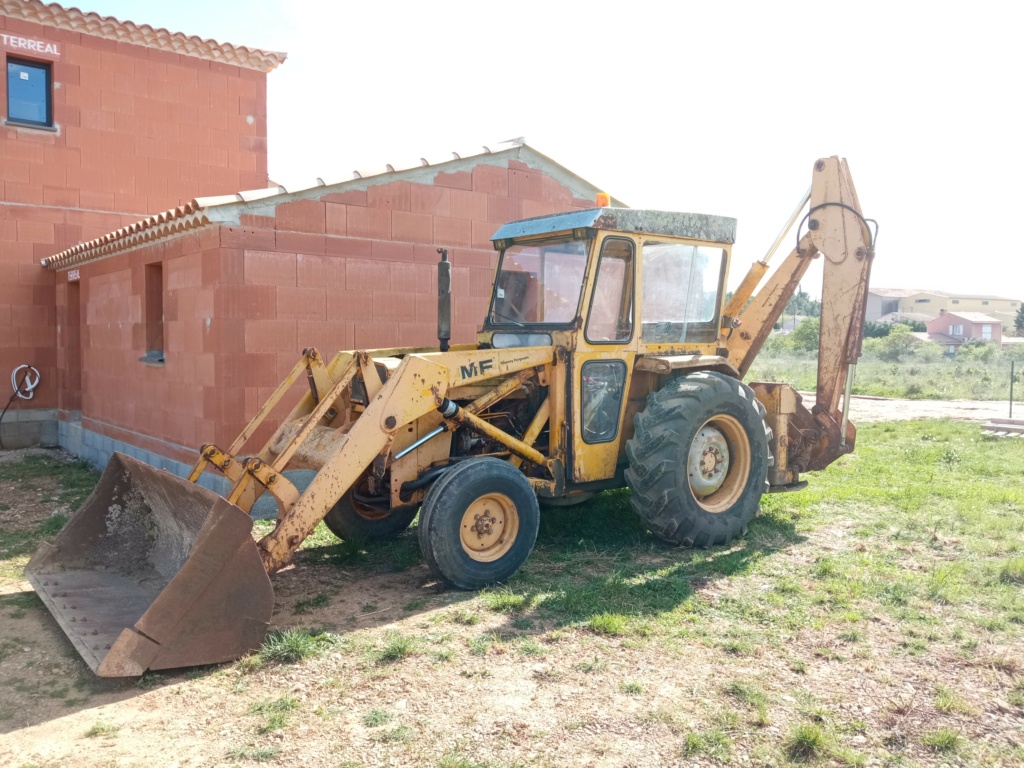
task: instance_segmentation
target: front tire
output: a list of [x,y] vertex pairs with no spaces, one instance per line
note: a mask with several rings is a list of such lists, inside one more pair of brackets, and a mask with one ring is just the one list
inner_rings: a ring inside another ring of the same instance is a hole
[[539,526],[539,507],[535,491],[519,470],[502,460],[481,457],[456,464],[431,486],[421,507],[418,531],[421,552],[430,569],[443,580],[460,589],[478,589],[505,581],[516,573],[528,557],[535,543]]
[[675,379],[648,397],[646,408],[635,417],[635,436],[626,443],[629,467],[624,474],[631,489],[631,505],[655,535],[670,543],[704,547],[728,544],[735,537],[744,534],[767,487],[766,475],[770,464],[769,431],[764,419],[764,410],[751,389],[739,381],[715,372],[702,372]]

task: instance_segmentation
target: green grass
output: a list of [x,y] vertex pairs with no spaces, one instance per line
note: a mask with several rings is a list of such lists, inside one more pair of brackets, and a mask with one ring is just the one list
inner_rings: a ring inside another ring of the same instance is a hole
[[732,746],[732,741],[726,733],[718,728],[705,731],[688,733],[685,739],[683,752],[684,756],[693,758],[703,755],[724,762],[730,757]]
[[628,622],[628,617],[618,614],[602,613],[591,617],[585,622],[590,629],[599,634],[612,636],[626,634]]
[[371,740],[383,743],[407,743],[411,741],[414,734],[413,730],[408,726],[400,725],[393,728],[376,731],[371,735]]
[[266,734],[286,727],[288,723],[288,715],[299,707],[299,702],[295,697],[288,695],[276,699],[258,702],[251,705],[248,711],[250,715],[263,715],[265,719],[258,729],[258,734]]
[[408,636],[393,631],[386,634],[384,638],[384,645],[376,652],[376,660],[380,663],[385,664],[397,662],[413,653],[415,649],[415,643],[414,639]]
[[925,733],[921,738],[922,744],[934,752],[943,753],[956,753],[963,747],[963,740],[959,732],[947,727],[943,727],[936,730]]
[[228,760],[237,761],[267,762],[274,759],[281,749],[275,747],[239,747],[231,749],[227,754]]
[[384,710],[375,708],[367,713],[363,718],[364,724],[368,727],[378,727],[387,724],[393,719],[391,714]]
[[784,742],[784,750],[789,759],[798,762],[814,760],[825,756],[829,748],[829,736],[819,725],[806,723],[795,726],[791,731]]
[[1018,556],[1011,559],[1004,564],[1000,570],[999,577],[1002,582],[1007,584],[1024,585],[1024,556]]
[[86,731],[85,735],[87,738],[106,737],[111,737],[119,733],[120,727],[106,723],[101,722],[97,722]]
[[[535,552],[508,584],[476,594],[441,590],[428,596],[410,586],[401,634],[385,626],[342,635],[364,655],[352,674],[366,678],[397,676],[437,684],[436,676],[452,676],[462,685],[484,689],[505,674],[531,675],[544,684],[577,683],[623,703],[621,714],[670,744],[677,761],[728,763],[738,748],[755,764],[783,764],[787,761],[858,765],[866,760],[854,738],[867,736],[866,758],[894,765],[917,763],[928,750],[932,761],[1014,765],[1013,755],[976,736],[974,708],[994,685],[999,699],[1024,708],[1024,674],[1013,652],[1024,639],[1024,491],[1018,479],[1024,462],[1024,441],[988,439],[974,423],[917,421],[897,424],[859,424],[856,452],[808,478],[811,486],[800,493],[766,495],[746,535],[726,547],[697,550],[669,547],[647,533],[630,507],[628,491],[604,492],[580,508],[545,510]],[[321,630],[295,629],[271,634],[262,649],[234,669],[265,668],[264,676],[237,678],[255,686],[266,676],[289,674],[270,664],[295,664],[337,648],[344,640]],[[939,667],[943,687],[920,689],[913,705],[930,730],[952,722],[965,724],[951,747],[916,729],[904,729],[904,746],[882,749],[890,729],[878,719],[904,720],[884,703],[899,694],[903,674],[929,680]],[[315,565],[342,568],[357,582],[361,573],[399,571],[409,563],[404,535],[399,541],[338,555],[337,544],[317,538],[304,553]],[[665,706],[660,685],[645,692],[649,669],[671,668],[687,657],[705,659],[717,670],[710,683],[677,680],[671,721],[641,714]],[[377,742],[403,744],[415,740],[413,730],[396,719],[372,726]],[[34,595],[0,596],[0,624],[12,613],[42,610]],[[864,716],[865,724],[847,723],[848,711],[835,705],[849,693],[849,702],[882,709],[881,718]],[[30,656],[10,632],[0,639],[0,655],[17,665]],[[845,689],[845,682],[866,676],[885,691],[869,700]],[[334,611],[314,589],[286,608]],[[267,712],[251,725],[285,728],[294,714]],[[34,670],[17,671],[2,691],[31,688]],[[552,735],[531,735],[538,743],[515,745],[542,753]],[[436,610],[425,616],[408,615],[429,603]],[[423,753],[427,765],[441,758]],[[333,665],[329,658],[309,667]]]
[[530,596],[516,593],[506,586],[480,593],[479,600],[489,610],[502,613],[517,614],[529,608],[531,601]]
[[269,633],[255,657],[263,664],[272,664],[295,663],[325,653],[338,645],[339,639],[336,635],[322,631],[303,629],[291,629]]
[[[369,573],[401,572],[422,562],[416,537],[407,533],[392,541],[367,543],[352,541],[341,541],[331,533],[322,521],[302,543],[296,556],[296,563],[307,563],[327,564]],[[273,531],[275,522],[271,520],[255,520],[254,531],[259,538]]]
[[1007,696],[1008,702],[1020,708],[1024,709],[1024,678],[1023,678],[1016,681],[1009,691]]
[[454,623],[466,626],[470,626],[480,623],[480,617],[479,613],[468,608],[460,607],[448,614],[448,619]]
[[[865,344],[865,355],[858,364],[853,389],[854,394],[893,398],[949,400],[958,399],[989,400],[1008,400],[1010,381],[1009,355],[1020,355],[1019,351],[1000,353],[993,350],[973,355],[961,353],[955,359],[945,359],[932,348],[909,356],[907,360],[899,362],[881,360],[872,351],[872,343]],[[770,344],[756,359],[747,376],[748,381],[786,382],[800,390],[815,391],[817,352],[772,351]],[[1019,357],[1016,368],[1015,400],[1019,398],[1020,387],[1024,378]],[[949,453],[950,460],[955,461],[957,454]]]
[[971,705],[958,695],[949,687],[945,685],[941,685],[937,687],[934,703],[936,708],[941,712],[946,713],[960,714],[968,716],[974,716],[978,714],[977,709]]
[[754,724],[760,726],[768,726],[771,722],[768,712],[769,699],[766,693],[758,686],[744,681],[736,680],[726,685],[724,689],[725,693],[752,708],[755,713]]
[[320,593],[310,598],[300,600],[296,602],[293,608],[293,613],[298,614],[302,614],[309,613],[320,608],[326,607],[330,602],[330,596],[325,593]]
[[33,525],[9,526],[0,527],[0,579],[20,579],[24,566],[43,540],[51,539],[62,529],[68,518],[68,513],[78,508],[94,488],[99,476],[87,463],[78,461],[66,462],[54,455],[29,455],[18,461],[0,464],[0,482],[11,488],[16,494],[24,493],[27,498],[36,498],[43,490],[43,503],[51,510],[51,514]]

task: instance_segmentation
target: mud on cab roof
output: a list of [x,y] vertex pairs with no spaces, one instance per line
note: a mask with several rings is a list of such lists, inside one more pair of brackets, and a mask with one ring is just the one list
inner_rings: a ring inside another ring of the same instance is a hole
[[623,208],[607,207],[543,216],[503,224],[491,238],[495,250],[503,250],[515,239],[536,237],[561,232],[582,230],[578,236],[583,239],[585,230],[608,230],[669,236],[727,244],[735,243],[736,219],[712,215]]

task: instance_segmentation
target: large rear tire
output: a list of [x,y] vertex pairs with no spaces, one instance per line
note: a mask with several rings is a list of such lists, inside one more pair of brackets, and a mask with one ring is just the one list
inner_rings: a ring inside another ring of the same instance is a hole
[[765,422],[763,408],[750,388],[741,382],[715,372],[699,372],[675,379],[648,397],[646,408],[635,417],[635,435],[626,445],[629,467],[624,474],[631,489],[631,505],[654,535],[670,543],[704,547],[728,544],[734,537],[742,535],[756,513],[767,486],[766,476],[770,463],[770,431]]
[[409,526],[417,514],[418,504],[410,504],[383,510],[375,506],[361,503],[354,498],[353,489],[349,489],[327,514],[324,519],[325,524],[332,533],[339,538],[346,541],[368,542],[393,540]]
[[519,470],[501,459],[481,458],[458,463],[447,471],[432,485],[422,505],[418,533],[421,552],[430,569],[443,580],[460,589],[478,589],[510,579],[527,559],[535,543],[539,526],[539,507],[535,491]]

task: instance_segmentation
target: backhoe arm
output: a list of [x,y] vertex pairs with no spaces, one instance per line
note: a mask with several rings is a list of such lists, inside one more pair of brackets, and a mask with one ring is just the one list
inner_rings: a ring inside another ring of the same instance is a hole
[[[812,259],[824,254],[816,403],[812,411],[807,411],[794,391],[785,392],[779,385],[751,384],[768,411],[776,434],[776,465],[772,485],[795,484],[799,472],[826,467],[840,455],[852,451],[856,430],[847,421],[846,400],[840,409],[840,397],[851,378],[851,370],[861,353],[862,334],[874,243],[867,221],[863,216],[846,161],[833,157],[816,161],[810,195],[810,208],[798,230],[798,244],[759,292],[744,306],[766,264],[758,261],[725,311],[738,319],[738,326],[722,335],[731,362],[745,375],[798,287]],[[799,237],[805,221],[808,232]]]

